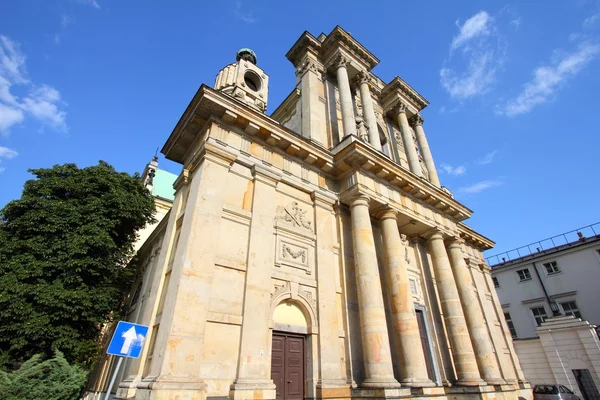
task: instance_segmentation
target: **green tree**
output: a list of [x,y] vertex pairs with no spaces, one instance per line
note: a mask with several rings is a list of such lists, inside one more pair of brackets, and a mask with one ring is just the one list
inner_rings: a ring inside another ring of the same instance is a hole
[[81,368],[75,365],[71,367],[61,352],[56,351],[53,358],[43,360],[39,354],[26,361],[18,370],[8,373],[0,371],[0,398],[4,400],[76,400],[85,382],[87,373]]
[[100,161],[98,165],[80,169],[74,164],[57,165],[52,168],[29,170],[37,178],[26,182],[20,199],[8,203],[0,213],[0,362],[16,365],[36,354],[50,355],[55,348],[60,349],[69,361],[90,367],[99,353],[99,337],[104,324],[117,316],[123,304],[124,296],[131,286],[134,270],[126,267],[132,255],[137,230],[154,221],[154,201],[138,175],[132,176],[118,172],[107,163]]

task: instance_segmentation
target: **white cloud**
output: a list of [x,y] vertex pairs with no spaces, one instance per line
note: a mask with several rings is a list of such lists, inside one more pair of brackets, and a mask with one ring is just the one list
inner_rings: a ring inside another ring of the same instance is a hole
[[16,157],[19,154],[14,150],[6,147],[0,146],[0,173],[1,173],[6,170],[5,169],[1,164],[4,159],[9,160]]
[[6,147],[0,146],[0,159],[11,159],[17,156],[19,154],[14,150]]
[[[522,91],[514,98],[504,104],[497,107],[496,112],[498,114],[513,117],[531,111],[535,106],[549,101],[554,98],[557,91],[571,78],[575,77],[583,68],[600,55],[600,45],[586,42],[579,44],[578,48],[568,53],[563,53],[557,57],[550,63],[537,68],[533,71],[533,77],[530,81],[523,85]],[[555,55],[560,54],[556,50]]]
[[499,151],[497,150],[491,151],[493,152],[488,153],[479,159],[475,161],[476,164],[483,165],[488,164],[492,162]]
[[510,22],[513,27],[514,27],[515,31],[519,29],[520,25],[521,25],[522,19],[520,16],[516,16],[518,17],[513,18]]
[[100,7],[96,0],[73,0],[76,1],[78,3],[91,6],[95,8],[100,9]]
[[474,194],[479,193],[490,188],[502,185],[504,183],[499,180],[485,180],[480,182],[462,187],[458,189],[458,193],[469,194]]
[[451,49],[455,49],[460,47],[472,39],[478,36],[486,35],[490,33],[490,26],[491,19],[489,15],[486,11],[481,11],[470,18],[466,20],[464,24],[461,27],[458,20],[456,23],[459,28],[459,35],[454,37],[451,45]]
[[[67,131],[65,104],[61,99],[59,91],[52,87],[44,84],[40,85],[35,84],[28,78],[25,63],[26,57],[20,50],[18,43],[5,36],[0,35],[0,133],[7,134],[11,128],[24,122],[29,117],[38,121],[44,126],[49,126],[58,131]],[[23,88],[29,92],[21,99],[12,93],[13,88]]]
[[[457,20],[459,31],[458,35],[454,37],[450,46],[450,55],[448,59],[440,70],[440,81],[445,90],[455,99],[462,100],[486,93],[495,81],[497,72],[503,64],[505,51],[505,47],[496,27],[494,20],[486,11],[480,11],[460,25]],[[456,61],[457,55],[455,54],[459,49],[462,62]]]
[[446,164],[442,164],[441,167],[447,174],[451,175],[458,176],[462,175],[466,173],[466,168],[465,166],[461,166],[453,167],[450,165]]
[[600,19],[600,13],[598,13],[586,18],[583,22],[583,28],[586,29],[592,29]]
[[241,0],[237,0],[235,3],[235,7],[234,12],[237,18],[241,19],[244,22],[250,24],[254,23],[258,21],[258,18],[253,17],[252,11],[250,11],[246,12],[242,11],[242,2]]

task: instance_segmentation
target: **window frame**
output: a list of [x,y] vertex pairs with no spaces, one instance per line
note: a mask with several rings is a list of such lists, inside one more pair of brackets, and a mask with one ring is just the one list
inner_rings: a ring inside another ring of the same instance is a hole
[[493,276],[492,279],[494,286],[495,289],[500,288],[500,286],[499,281],[497,277]]
[[512,338],[514,339],[518,338],[517,332],[511,317],[510,312],[504,311],[503,310],[504,317],[510,332]]
[[[544,306],[542,304],[541,306],[531,307],[530,308],[530,312],[533,317],[535,322],[538,327],[548,318],[548,315]],[[539,314],[539,310],[543,310],[543,315],[541,314],[536,315],[536,310]],[[538,321],[538,318],[541,318],[541,322]]]
[[[545,269],[546,271],[546,275],[549,276],[559,274],[562,272],[558,263],[554,260],[543,263],[542,265]],[[552,270],[549,270],[549,266],[550,268]]]
[[[583,319],[582,316],[581,312],[577,304],[576,300],[567,300],[569,301],[560,302],[559,304],[562,311],[565,316],[571,315],[577,318]],[[565,310],[564,305],[567,304],[571,304],[571,302],[574,306],[572,309],[570,305],[569,306],[569,310]]]
[[[524,282],[532,280],[532,278],[529,268],[524,268],[522,269],[516,270],[517,275],[519,279],[519,282]],[[521,272],[523,273],[523,277],[521,276]]]

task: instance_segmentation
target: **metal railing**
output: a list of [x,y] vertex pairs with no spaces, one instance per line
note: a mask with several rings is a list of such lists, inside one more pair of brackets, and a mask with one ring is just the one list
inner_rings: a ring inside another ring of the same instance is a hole
[[567,232],[536,242],[517,248],[488,257],[486,259],[487,264],[492,267],[525,257],[541,254],[562,246],[570,246],[596,236],[600,235],[600,222],[599,222],[574,230]]

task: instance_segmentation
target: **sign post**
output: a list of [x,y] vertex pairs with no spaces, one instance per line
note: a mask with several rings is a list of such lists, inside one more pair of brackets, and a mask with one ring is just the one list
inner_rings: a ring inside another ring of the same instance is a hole
[[119,321],[116,328],[107,350],[107,354],[117,356],[119,357],[115,370],[109,384],[104,400],[108,400],[111,394],[112,389],[122,362],[124,357],[131,358],[137,358],[139,357],[145,341],[148,331],[148,326],[141,325],[123,321]]

